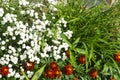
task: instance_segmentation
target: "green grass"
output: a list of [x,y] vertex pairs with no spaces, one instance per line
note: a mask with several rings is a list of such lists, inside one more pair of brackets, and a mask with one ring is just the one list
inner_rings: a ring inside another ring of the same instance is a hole
[[[116,73],[115,69],[119,70],[119,64],[116,63],[113,58],[114,53],[118,50],[120,50],[120,34],[118,29],[120,26],[120,10],[120,6],[119,4],[120,2],[117,2],[116,5],[111,6],[105,5],[101,3],[100,5],[96,5],[90,8],[85,9],[86,5],[90,4],[88,3],[87,2],[82,0],[78,0],[74,1],[68,0],[68,4],[64,6],[65,5],[59,5],[57,6],[58,10],[58,15],[59,17],[64,16],[65,18],[68,22],[68,29],[72,30],[74,34],[73,35],[72,39],[70,41],[71,43],[77,39],[77,38],[81,38],[80,39],[78,43],[77,48],[87,50],[85,54],[87,58],[86,69],[87,72],[92,68],[94,67],[98,69],[101,73],[99,79],[106,79],[107,77],[108,76],[113,75],[115,72],[116,74],[115,76],[117,80],[118,78],[116,77],[118,73],[120,75],[119,71]],[[110,70],[111,72],[108,70],[105,72],[110,74],[106,76],[104,73],[102,73],[102,69],[106,67],[104,67],[105,64],[109,64],[111,69]],[[79,53],[73,52],[74,54],[79,55]],[[84,79],[86,78],[84,77],[83,77]],[[110,65],[113,64],[112,66]],[[87,74],[82,74],[85,75]],[[102,74],[104,74],[104,75],[101,75]],[[114,65],[116,66],[113,66]]]

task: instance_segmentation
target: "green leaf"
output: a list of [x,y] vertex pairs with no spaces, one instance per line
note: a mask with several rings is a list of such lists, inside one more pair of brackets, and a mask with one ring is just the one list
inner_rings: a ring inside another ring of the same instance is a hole
[[74,48],[78,45],[80,38],[79,36],[72,44],[73,48]]
[[110,75],[110,73],[108,73],[109,67],[108,63],[107,63],[105,64],[104,65],[104,69],[103,67],[102,74],[105,75]]
[[102,42],[108,45],[110,45],[109,42],[105,41],[107,40],[102,39],[98,39],[98,41]]
[[114,75],[115,80],[119,80],[120,78],[118,75]]
[[86,44],[83,42],[82,43],[85,48],[86,60],[86,69],[87,71],[89,62],[87,60],[88,56],[89,57],[88,53],[88,49]]
[[73,50],[78,53],[85,54],[86,53],[84,49],[76,48]]
[[46,66],[45,64],[44,66],[43,66],[36,72],[32,78],[32,80],[38,80],[39,78],[42,74]]
[[24,76],[25,76],[26,80],[30,80],[29,79],[25,73],[24,71],[21,71]]
[[110,56],[108,55],[109,58],[113,61],[114,65],[118,71],[119,77],[120,75],[120,69],[118,65],[114,59]]
[[70,60],[69,61],[73,67],[77,68],[76,58],[72,52],[70,50]]
[[81,19],[79,18],[73,18],[75,19],[70,19],[72,20],[68,21],[68,23],[75,22]]
[[67,37],[63,34],[61,34],[61,36],[64,42],[65,42],[71,47],[72,47],[71,43],[67,40]]

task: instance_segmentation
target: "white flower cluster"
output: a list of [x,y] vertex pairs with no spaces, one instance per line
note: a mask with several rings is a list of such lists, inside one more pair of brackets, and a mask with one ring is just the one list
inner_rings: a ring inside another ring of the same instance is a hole
[[48,0],[49,3],[56,5],[58,2],[58,0]]
[[19,5],[25,6],[29,5],[29,2],[25,0],[19,0]]
[[52,11],[57,11],[57,7],[56,9],[55,6],[52,5],[57,5],[59,3],[58,0],[48,0],[48,1],[50,4],[50,6],[49,6]]
[[2,17],[3,16],[4,12],[3,8],[0,8],[0,17]]
[[[62,28],[66,28],[67,26],[67,21],[64,20],[64,18],[61,18],[58,22],[58,23],[53,26],[53,25],[52,21],[47,19],[46,14],[47,13],[42,12],[41,14],[38,10],[38,12],[33,9],[29,8],[21,9],[23,10],[18,11],[14,9],[10,9],[10,11],[4,11],[7,9],[0,8],[0,15],[1,19],[0,24],[5,27],[1,27],[4,29],[1,33],[0,31],[0,52],[1,50],[0,57],[0,66],[8,65],[9,69],[9,72],[8,77],[13,77],[21,79],[19,80],[24,80],[24,76],[17,71],[21,70],[21,67],[23,67],[23,63],[28,62],[34,62],[35,64],[39,64],[41,60],[45,60],[44,59],[49,57],[50,58],[57,60],[59,59],[64,60],[66,59],[66,55],[64,52],[64,50],[68,50],[69,46],[68,44],[64,42],[61,36],[61,34],[65,34],[68,38],[69,40],[72,36],[72,31],[68,30],[69,31],[63,31]],[[19,6],[24,6],[22,7],[29,5],[29,4],[30,3],[25,0],[19,0],[19,4],[18,8],[23,8]],[[26,74],[27,74],[30,79],[34,73],[33,71],[27,71]],[[0,78],[2,78],[2,76],[0,73]],[[25,16],[26,15],[29,17],[25,18]],[[21,19],[22,16],[25,19]],[[22,71],[24,71],[24,68],[22,68]],[[19,14],[16,13],[19,12]],[[36,7],[38,7],[37,5]],[[17,65],[19,66],[16,66]]]

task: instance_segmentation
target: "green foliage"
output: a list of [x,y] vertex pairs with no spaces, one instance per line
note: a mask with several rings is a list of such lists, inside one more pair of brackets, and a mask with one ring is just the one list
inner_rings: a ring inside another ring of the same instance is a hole
[[42,74],[46,66],[45,64],[44,66],[43,66],[37,71],[35,71],[37,72],[33,75],[32,80],[38,80],[39,78]]
[[[64,42],[65,42],[70,45],[69,46],[70,58],[68,58],[64,61],[59,60],[57,61],[58,65],[62,71],[61,77],[59,80],[73,80],[74,77],[76,77],[81,80],[93,80],[90,76],[89,73],[91,69],[96,68],[98,71],[98,75],[94,80],[108,80],[112,76],[117,80],[119,80],[120,78],[120,64],[114,60],[114,54],[120,49],[120,4],[119,6],[120,2],[119,0],[115,5],[110,6],[103,4],[105,3],[100,3],[98,6],[95,2],[91,7],[89,0],[67,0],[67,4],[64,3],[64,0],[59,0],[61,1],[61,3],[57,5],[53,5],[59,10],[54,13],[57,18],[57,22],[56,20],[53,20],[54,23],[52,23],[53,27],[51,28],[54,33],[57,33],[56,28],[54,28],[54,24],[55,26],[63,16],[67,22],[67,29],[62,28],[62,30],[69,30],[69,29],[73,31],[73,36],[69,41],[67,38],[62,32],[61,35],[61,36]],[[42,76],[44,72],[44,69],[48,67],[47,65],[51,62],[52,61],[54,61],[54,59],[51,60],[50,58],[46,59],[46,57],[43,61],[41,58],[41,64],[47,64],[43,66],[39,69],[37,69],[40,66],[36,65],[36,70],[36,72],[32,78],[32,80],[37,80],[41,79],[44,80],[48,80]],[[72,65],[74,69],[74,73],[72,75],[68,76],[64,74],[64,69],[63,69],[66,63],[67,65],[68,63]],[[80,55],[85,55],[86,59],[86,63],[84,64],[80,64],[78,60],[78,59]],[[22,18],[25,16],[20,16],[19,20],[27,21],[31,22],[31,20],[27,20],[29,16],[26,16],[26,18]],[[2,32],[6,30],[5,26],[1,26],[1,23],[0,26],[0,36]],[[48,18],[50,18],[52,21],[50,12],[53,12],[51,11],[47,11],[46,13]],[[46,42],[43,40],[40,45],[43,51],[44,46]],[[25,76],[26,80],[29,80],[24,71],[21,73]],[[17,9],[18,4],[17,6],[14,1],[10,3],[14,5],[10,6],[16,6]],[[42,2],[46,4],[47,1],[45,0],[41,0],[44,1]],[[19,11],[23,10],[21,9],[15,14],[19,14]],[[30,0],[32,5],[32,3],[34,1]],[[54,80],[58,80],[59,79],[52,79]],[[55,35],[54,38],[57,38]],[[39,0],[36,1],[40,2]],[[0,52],[1,54],[1,49]]]
[[[90,69],[95,67],[96,68],[99,70],[99,74],[98,79],[101,80],[109,79],[110,78],[108,77],[113,75],[117,80],[120,74],[119,71],[119,64],[114,60],[113,56],[116,51],[120,49],[120,39],[119,41],[120,36],[119,27],[120,27],[119,22],[120,24],[119,16],[120,18],[120,13],[119,9],[120,9],[119,1],[115,4],[117,5],[110,6],[102,4],[102,3],[98,5],[93,5],[95,6],[91,7],[88,8],[89,3],[82,1],[84,0],[79,0],[75,1],[67,0],[68,2],[68,4],[64,5],[65,6],[61,5],[57,6],[59,13],[58,11],[58,16],[65,16],[67,21],[68,21],[68,29],[72,30],[73,32],[73,36],[71,40],[69,41],[74,44],[71,44],[72,48],[73,47],[71,51],[72,54],[69,62],[73,65],[75,61],[74,57],[75,58],[81,54],[85,54],[87,58],[87,62],[86,62],[85,66],[78,67],[84,70],[85,68],[85,72],[82,72],[81,75],[83,74],[84,77],[79,76],[80,79],[84,80],[88,80],[91,78],[85,78],[86,72],[88,75],[88,73]],[[117,73],[116,71],[117,68]],[[77,45],[76,43],[77,41]],[[113,65],[115,66],[112,66]],[[76,74],[77,76],[77,73]],[[118,74],[115,74],[116,73]]]

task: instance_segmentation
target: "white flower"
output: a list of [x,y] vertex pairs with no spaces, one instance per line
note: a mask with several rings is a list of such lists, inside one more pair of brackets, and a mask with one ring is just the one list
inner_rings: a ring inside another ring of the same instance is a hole
[[65,37],[68,37],[69,40],[72,36],[73,32],[69,30],[66,32],[63,33],[67,36]]
[[28,77],[31,78],[33,74],[33,72],[31,71],[27,71]]
[[10,7],[10,9],[14,11],[15,9],[16,8]]
[[60,44],[60,42],[56,40],[52,40],[52,42],[56,44]]
[[4,62],[5,64],[9,64],[9,61],[5,60]]
[[54,15],[52,18],[53,19],[55,19]]
[[22,60],[26,59],[27,56],[24,54],[25,55],[20,55],[20,59]]
[[3,65],[5,65],[4,60],[0,60],[0,64]]
[[3,8],[0,8],[0,17],[2,17],[3,16],[4,12]]
[[3,23],[7,23],[8,22],[13,23],[11,22],[18,20],[16,18],[17,16],[13,14],[7,13],[3,18]]
[[26,6],[30,3],[25,0],[19,0],[19,5],[20,5]]
[[12,76],[16,75],[15,74],[15,71],[13,71],[9,74]]
[[10,58],[12,63],[13,62],[15,64],[19,63],[18,62],[18,58],[11,55]]
[[22,49],[20,48],[18,48],[19,53]]
[[47,57],[49,57],[49,55],[45,53],[40,53],[42,58]]
[[10,73],[14,71],[13,70],[12,68],[9,68],[9,71]]
[[17,38],[14,36],[13,35],[12,40],[15,40]]
[[23,49],[27,47],[26,46],[24,43],[22,46]]
[[47,44],[46,43],[44,50],[45,53],[51,51],[51,46],[50,46]]
[[33,62],[35,61],[34,58],[30,58],[30,61]]
[[25,12],[23,9],[21,12],[22,15],[26,13]]
[[7,77],[11,77],[11,76],[10,72],[7,76]]
[[68,50],[69,45],[66,43],[62,43],[62,47],[66,50]]
[[39,13],[35,12],[35,18],[38,19],[38,14]]
[[1,46],[1,50],[5,50],[5,46]]
[[14,77],[16,78],[20,78],[20,74],[18,73],[16,73]]
[[35,58],[37,64],[41,63],[40,62],[40,58],[39,58],[35,56],[34,58]]
[[3,41],[1,43],[2,45],[6,45],[4,44],[7,42]]
[[20,76],[20,80],[24,80],[24,76]]
[[11,54],[12,52],[12,50],[8,50],[8,53]]
[[24,71],[23,67],[20,67],[21,71]]
[[45,20],[46,18],[44,11],[43,14],[42,18]]
[[48,0],[49,3],[56,5],[58,2],[57,0]]
[[53,50],[57,50],[59,48],[57,46],[53,46]]
[[55,60],[61,59],[61,56],[60,55],[56,55],[54,56]]
[[33,17],[34,15],[34,10],[30,10],[30,16]]
[[0,78],[2,78],[2,75],[0,73]]
[[9,64],[8,67],[11,68],[12,66],[13,65]]
[[62,60],[64,61],[67,57],[66,58],[66,53],[63,53],[63,56]]

